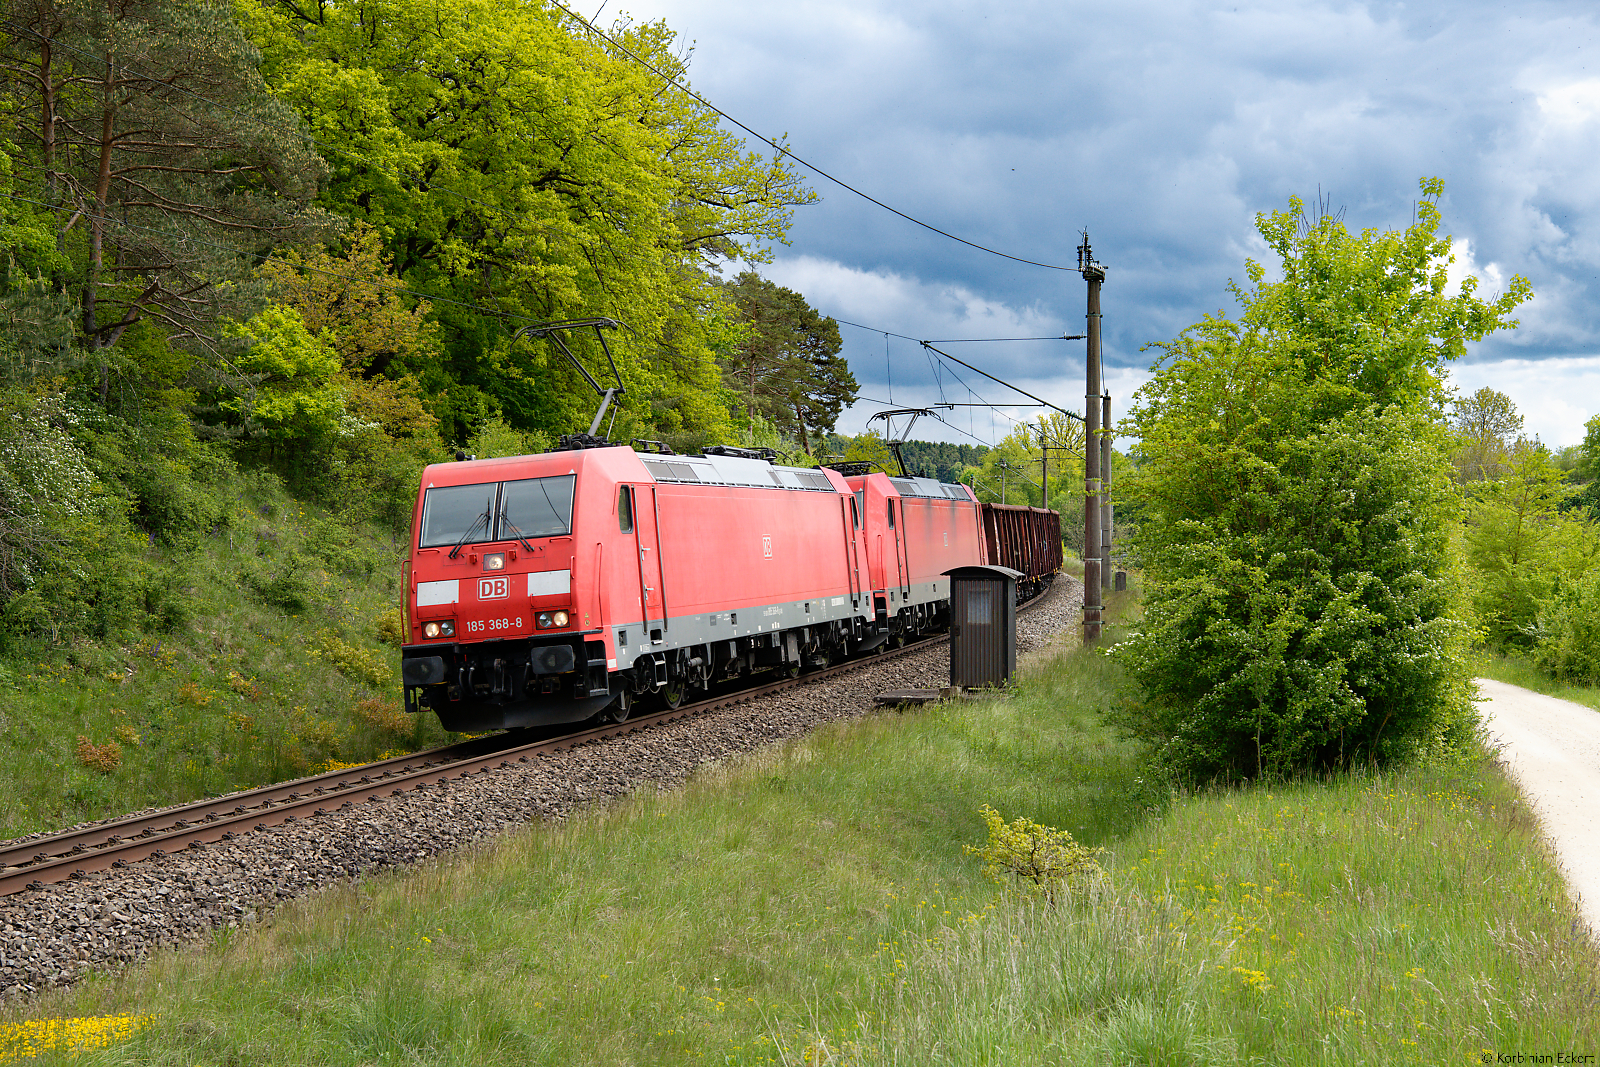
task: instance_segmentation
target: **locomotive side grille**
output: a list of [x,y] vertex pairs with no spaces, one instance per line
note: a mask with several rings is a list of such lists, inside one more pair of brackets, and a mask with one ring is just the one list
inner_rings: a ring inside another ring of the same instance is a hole
[[802,487],[824,491],[833,491],[833,485],[825,475],[811,472],[799,472],[796,476]]
[[696,463],[641,457],[644,467],[657,482],[669,482],[756,486],[788,489],[833,492],[834,488],[827,476],[814,471],[788,469],[778,470],[764,463],[758,464],[720,456],[709,462]]

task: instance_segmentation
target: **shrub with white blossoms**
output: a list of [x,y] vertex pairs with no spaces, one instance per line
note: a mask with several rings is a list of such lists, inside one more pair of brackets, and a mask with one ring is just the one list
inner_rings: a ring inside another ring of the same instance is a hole
[[13,397],[0,401],[0,594],[13,593],[29,585],[45,550],[62,540],[60,527],[62,520],[91,513],[98,503],[99,484],[68,429],[76,420],[59,395],[37,399]]

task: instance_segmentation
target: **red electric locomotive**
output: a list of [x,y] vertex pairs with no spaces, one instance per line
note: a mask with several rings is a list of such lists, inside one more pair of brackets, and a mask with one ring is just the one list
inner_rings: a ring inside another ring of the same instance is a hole
[[436,712],[446,729],[468,731],[581,721],[598,715],[625,720],[636,697],[653,693],[668,707],[722,679],[765,670],[796,671],[945,625],[950,587],[945,570],[987,561],[980,508],[966,487],[876,474],[846,478],[834,470],[781,467],[749,452],[724,447],[689,457],[602,444],[532,456],[431,465],[422,474],[405,577],[409,639],[401,651],[407,710]]
[[943,576],[950,569],[985,561],[977,502],[964,485],[950,485],[932,479],[871,474],[849,476],[846,480],[863,515],[866,550],[873,591],[875,618],[896,643],[941,624],[949,595],[949,579]]

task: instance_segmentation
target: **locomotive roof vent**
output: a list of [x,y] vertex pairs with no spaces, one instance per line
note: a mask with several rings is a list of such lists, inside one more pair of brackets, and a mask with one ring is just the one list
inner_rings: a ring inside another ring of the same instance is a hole
[[644,455],[639,457],[651,476],[659,482],[681,482],[834,492],[834,487],[826,475],[814,470],[774,466],[767,460],[728,455],[712,454],[707,456],[667,459]]
[[671,462],[663,460],[642,459],[646,468],[657,481],[696,482],[715,479],[702,479],[696,469],[695,465],[682,461]]

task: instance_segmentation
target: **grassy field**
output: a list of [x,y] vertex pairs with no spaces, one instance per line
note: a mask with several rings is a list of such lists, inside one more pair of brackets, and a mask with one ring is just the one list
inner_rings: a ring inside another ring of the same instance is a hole
[[[1175,798],[1142,775],[1139,754],[1099,725],[1118,678],[1104,656],[1064,648],[1029,665],[1017,696],[890,714],[706,771],[677,793],[646,794],[408,873],[371,878],[281,910],[272,924],[11,1010],[3,1022],[108,1016],[147,1019],[133,1038],[79,1054],[75,1064],[1114,1064],[1481,1063],[1500,1055],[1600,1052],[1599,964],[1513,790],[1489,761]],[[1103,877],[1053,907],[1015,885],[993,885],[963,846],[982,844],[981,805],[1071,830],[1084,843],[1102,848]]]
[[1523,655],[1513,654],[1486,654],[1478,666],[1479,676],[1515,685],[1600,710],[1600,687],[1576,685],[1553,678]]
[[78,641],[65,647],[32,641],[0,662],[0,839],[299,776],[334,762],[364,762],[387,750],[406,751],[444,739],[433,717],[409,717],[400,709],[395,648],[383,639],[381,620],[398,625],[398,565],[404,546],[374,529],[353,530],[288,497],[273,479],[240,477],[229,517],[192,549],[149,549],[170,583],[173,616],[164,631],[130,636],[121,642]]

